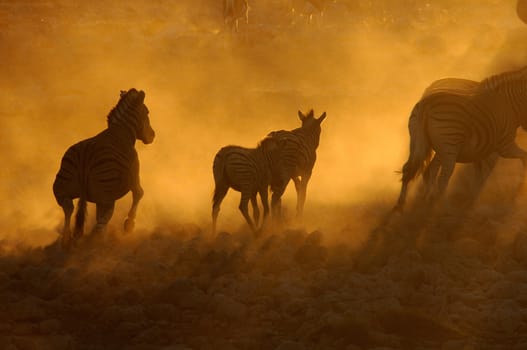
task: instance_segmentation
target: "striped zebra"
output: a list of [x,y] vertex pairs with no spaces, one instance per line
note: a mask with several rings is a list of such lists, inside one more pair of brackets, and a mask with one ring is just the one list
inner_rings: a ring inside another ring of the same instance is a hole
[[[281,148],[280,143],[277,139],[266,137],[260,142],[256,148],[246,148],[238,146],[227,146],[220,149],[215,156],[213,163],[213,172],[215,184],[215,188],[213,196],[212,213],[212,232],[216,233],[216,223],[221,203],[230,188],[242,193],[239,208],[242,214],[253,232],[257,231],[260,215],[257,203],[257,194],[261,194],[260,195],[264,211],[263,221],[267,216],[269,211],[268,198],[268,192],[271,181],[271,176],[274,165],[280,154]],[[248,206],[249,199],[253,208],[254,222],[249,215]]]
[[239,30],[239,20],[243,19],[247,25],[249,22],[249,5],[248,0],[223,0],[223,15],[225,24],[230,27],[231,31],[238,32]]
[[412,110],[409,120],[410,144],[410,155],[402,170],[402,184],[399,198],[394,210],[402,210],[404,206],[409,182],[422,172],[427,189],[429,197],[439,197],[445,192],[456,163],[473,163],[481,165],[491,158],[494,151],[503,158],[521,159],[525,169],[527,165],[527,153],[514,142],[518,126],[527,127],[527,68],[517,70],[492,76],[480,82],[458,79],[438,81],[431,85]]
[[[96,203],[96,224],[92,232],[102,232],[105,228],[113,213],[115,201],[123,196],[131,190],[133,197],[133,202],[124,225],[126,231],[132,231],[138,203],[143,195],[143,190],[140,184],[139,173],[139,160],[134,146],[137,138],[146,144],[152,143],[156,134],[150,124],[148,107],[144,104],[145,92],[134,89],[128,91],[121,91],[120,98],[117,104],[110,112],[107,118],[108,127],[97,135],[91,138],[79,142],[70,147],[63,156],[60,167],[53,185],[53,192],[58,203],[63,209],[65,215],[62,242],[65,247],[83,235],[86,212],[86,202]],[[79,198],[73,235],[70,228],[70,221],[74,208],[73,202],[74,198]]]
[[289,131],[283,130],[271,132],[268,137],[276,138],[284,142],[281,152],[281,156],[273,176],[273,181],[271,186],[272,194],[272,199],[271,204],[274,216],[280,217],[281,213],[281,198],[290,180],[294,182],[297,194],[297,218],[301,218],[303,214],[303,210],[306,198],[307,185],[311,177],[313,168],[316,160],[316,149],[318,148],[321,130],[321,123],[327,117],[325,112],[318,118],[314,118],[314,111],[310,110],[305,116],[301,111],[298,111],[298,115],[302,123],[302,127]]

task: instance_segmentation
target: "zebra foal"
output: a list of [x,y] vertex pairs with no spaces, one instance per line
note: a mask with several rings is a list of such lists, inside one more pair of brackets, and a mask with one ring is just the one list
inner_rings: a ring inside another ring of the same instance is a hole
[[293,180],[297,194],[297,218],[301,218],[303,214],[303,210],[306,198],[307,185],[311,177],[313,168],[316,161],[316,153],[319,143],[322,122],[326,117],[326,111],[318,118],[314,118],[314,111],[310,110],[306,115],[299,111],[297,112],[302,124],[301,127],[289,131],[283,130],[271,132],[268,136],[284,142],[280,155],[280,159],[278,165],[273,173],[271,186],[272,194],[272,199],[271,204],[274,216],[281,216],[281,198],[290,180]]
[[[279,140],[267,137],[262,140],[256,148],[248,148],[237,146],[227,146],[220,149],[215,156],[213,163],[213,171],[215,186],[212,203],[212,229],[213,235],[216,231],[216,225],[221,203],[230,188],[242,193],[239,208],[252,231],[256,233],[260,215],[257,202],[257,194],[260,194],[261,199],[264,211],[263,219],[264,221],[269,212],[268,195],[269,186],[271,183],[271,175],[276,161],[281,151],[281,144]],[[250,199],[253,209],[254,222],[251,218],[248,211],[248,203]]]
[[402,170],[402,183],[400,195],[394,210],[402,211],[406,199],[408,183],[421,173],[425,182],[427,195],[432,198],[439,197],[445,192],[456,163],[475,163],[477,169],[495,152],[502,157],[522,160],[525,172],[527,165],[527,153],[516,144],[515,138],[518,127],[527,128],[527,67],[521,69],[492,76],[480,82],[461,79],[441,80],[432,84],[414,107],[409,118],[410,148],[409,157]]
[[[53,191],[57,202],[63,209],[65,215],[62,242],[65,247],[83,235],[86,212],[86,202],[96,203],[96,224],[92,232],[100,232],[104,230],[113,213],[115,201],[123,196],[131,190],[133,197],[133,202],[124,225],[126,231],[132,231],[138,203],[143,195],[143,190],[140,184],[139,173],[139,162],[135,146],[136,138],[146,144],[153,143],[155,133],[150,124],[148,107],[144,104],[145,93],[132,88],[127,91],[121,91],[120,98],[117,104],[110,112],[107,118],[108,127],[97,135],[91,138],[76,143],[67,150],[62,158],[60,167],[53,185]],[[70,226],[70,222],[74,207],[73,202],[74,198],[79,198],[73,235]]]

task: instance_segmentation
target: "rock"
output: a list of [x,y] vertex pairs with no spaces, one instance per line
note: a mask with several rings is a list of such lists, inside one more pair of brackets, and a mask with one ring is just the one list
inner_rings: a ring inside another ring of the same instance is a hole
[[213,296],[212,301],[216,306],[215,307],[216,314],[222,317],[233,320],[243,320],[247,314],[247,306],[228,297],[222,294],[217,294]]
[[62,327],[60,320],[54,319],[43,320],[39,325],[39,329],[41,334],[53,334],[58,333],[61,331]]
[[436,340],[457,339],[461,336],[457,330],[445,325],[438,321],[433,319],[433,315],[426,315],[416,312],[405,311],[394,311],[382,313],[378,315],[378,319],[384,331],[390,333],[403,337],[408,337],[418,339]]
[[302,350],[306,349],[305,346],[298,342],[294,341],[286,340],[281,343],[274,349],[277,350]]
[[176,317],[177,311],[176,307],[172,304],[149,304],[145,306],[145,313],[150,320],[157,321],[173,321]]
[[187,309],[202,309],[208,304],[208,298],[206,294],[188,279],[181,278],[175,281],[159,293],[158,300],[163,303],[170,303],[180,308]]
[[518,234],[517,234],[513,243],[512,248],[512,255],[514,259],[524,267],[527,267],[527,233],[522,232]]
[[16,303],[10,304],[10,309],[11,319],[17,321],[40,321],[46,319],[46,312],[42,306],[43,303],[42,300],[32,297],[27,297],[22,300]]

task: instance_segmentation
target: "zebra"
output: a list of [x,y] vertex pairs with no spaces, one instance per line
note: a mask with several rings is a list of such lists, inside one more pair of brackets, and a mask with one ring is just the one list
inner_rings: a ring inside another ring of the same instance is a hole
[[408,183],[421,173],[425,182],[429,199],[439,198],[445,191],[456,163],[470,163],[481,164],[491,157],[494,151],[501,157],[522,160],[525,172],[527,165],[527,153],[516,144],[515,137],[518,127],[527,128],[527,96],[527,67],[491,76],[479,82],[461,79],[446,80],[433,83],[414,107],[409,118],[410,148],[409,158],[403,166],[401,191],[394,210],[402,211],[406,198]]
[[239,30],[239,21],[242,17],[247,25],[249,22],[249,12],[250,8],[249,5],[248,0],[223,0],[223,15],[225,24],[230,27],[231,31],[238,32]]
[[[221,203],[230,188],[242,193],[239,208],[239,209],[253,232],[257,232],[257,226],[259,222],[260,214],[257,203],[257,194],[260,194],[264,212],[262,224],[269,212],[268,194],[274,162],[278,159],[283,142],[273,138],[266,137],[258,144],[256,148],[247,148],[239,146],[227,146],[220,149],[215,156],[213,163],[213,171],[215,186],[212,203],[212,229],[213,235],[216,231],[216,223]],[[254,222],[250,217],[248,211],[248,203],[250,199],[253,209]]]
[[301,127],[288,131],[284,130],[274,131],[269,133],[268,137],[276,138],[285,142],[281,151],[281,158],[272,176],[272,182],[271,186],[272,196],[271,204],[273,215],[279,218],[281,215],[281,198],[290,180],[294,182],[297,194],[297,209],[296,211],[297,219],[301,219],[306,198],[307,185],[311,177],[313,168],[316,160],[316,149],[318,148],[321,130],[321,123],[326,117],[326,111],[318,118],[314,118],[314,111],[310,110],[306,115],[298,110],[298,115],[302,123]]
[[[95,136],[72,145],[65,153],[61,161],[60,167],[53,185],[53,191],[57,202],[63,209],[65,217],[64,226],[62,232],[62,245],[67,247],[83,235],[87,202],[96,203],[96,224],[91,233],[102,233],[113,214],[114,202],[132,190],[133,202],[124,225],[125,231],[133,230],[135,216],[138,204],[144,193],[140,184],[138,155],[134,147],[136,139],[141,140],[145,145],[153,142],[155,133],[150,124],[148,107],[144,104],[145,93],[133,88],[127,91],[121,91],[120,98],[116,105],[107,116],[107,128]],[[74,198],[79,198],[73,235],[70,228],[70,221],[74,208],[73,202]]]

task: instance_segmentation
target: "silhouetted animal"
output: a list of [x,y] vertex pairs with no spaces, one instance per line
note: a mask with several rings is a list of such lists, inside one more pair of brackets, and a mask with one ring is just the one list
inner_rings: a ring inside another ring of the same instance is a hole
[[312,109],[306,116],[299,110],[298,115],[302,123],[302,127],[289,131],[282,130],[272,132],[267,136],[285,141],[281,153],[278,169],[273,174],[273,178],[271,187],[272,193],[272,201],[271,203],[274,215],[281,216],[281,198],[290,180],[293,179],[297,193],[297,218],[301,218],[303,214],[303,210],[306,198],[307,185],[310,179],[316,159],[316,149],[318,148],[321,130],[320,124],[326,117],[325,111],[319,118],[315,118]]
[[494,151],[503,157],[521,159],[525,169],[527,165],[527,152],[517,146],[515,142],[516,129],[520,126],[527,128],[527,67],[516,71],[507,72],[489,77],[479,83],[461,79],[441,80],[432,84],[414,107],[409,120],[410,144],[410,155],[402,170],[402,185],[398,202],[394,209],[401,210],[404,206],[409,182],[422,172],[428,188],[426,192],[435,191],[431,197],[439,197],[444,193],[454,169],[456,162],[467,163],[480,163],[488,159]]
[[249,5],[248,0],[224,0],[223,3],[224,6],[223,11],[223,15],[225,24],[229,26],[232,31],[239,32],[239,20],[243,19],[247,25],[248,24],[249,18]]
[[53,191],[58,203],[64,210],[65,218],[62,241],[64,246],[68,246],[71,242],[70,219],[74,208],[72,199],[79,198],[73,240],[82,237],[86,213],[86,201],[96,203],[96,217],[97,223],[92,232],[102,232],[113,214],[114,202],[132,190],[133,202],[124,226],[127,231],[132,230],[137,207],[139,201],[143,195],[139,177],[139,160],[134,146],[137,138],[146,144],[152,143],[156,134],[150,124],[148,107],[144,104],[145,92],[134,89],[128,91],[122,91],[117,105],[112,109],[107,118],[108,128],[91,138],[82,141],[70,147],[63,156],[60,167],[53,185]]
[[307,21],[310,25],[313,21],[314,15],[318,14],[322,17],[326,8],[333,0],[290,0],[291,12],[293,16],[298,15],[307,17]]
[[[260,194],[261,199],[264,211],[264,221],[269,212],[268,197],[268,192],[271,181],[271,174],[274,163],[279,156],[281,149],[279,140],[271,138],[265,138],[260,142],[256,148],[246,148],[238,146],[226,146],[219,150],[214,159],[213,164],[213,171],[215,186],[212,209],[212,230],[215,234],[217,217],[220,209],[220,205],[229,188],[241,192],[241,197],[239,208],[242,214],[253,231],[257,230],[260,215],[257,203],[257,194]],[[249,215],[248,210],[248,203],[250,199],[253,207],[254,223]]]

